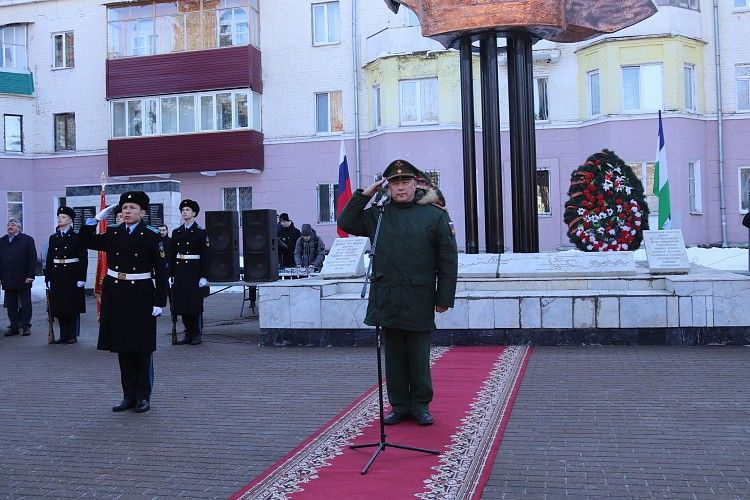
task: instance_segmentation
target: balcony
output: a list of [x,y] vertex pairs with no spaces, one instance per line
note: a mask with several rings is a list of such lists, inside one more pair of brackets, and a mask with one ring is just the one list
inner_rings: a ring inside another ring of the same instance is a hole
[[112,99],[141,96],[149,96],[234,88],[249,88],[262,94],[261,51],[250,45],[214,49],[116,59],[109,59],[106,63],[106,98]]
[[0,94],[33,95],[34,90],[33,77],[30,72],[0,71]]
[[441,44],[431,39],[421,36],[421,27],[417,26],[409,27],[387,28],[368,37],[365,44],[365,65],[379,58],[395,55],[429,51],[438,51],[445,50]]
[[108,168],[110,176],[122,176],[151,175],[208,171],[217,172],[228,170],[253,170],[264,171],[263,133],[253,130],[240,130],[238,131],[117,139],[110,139],[108,143]]

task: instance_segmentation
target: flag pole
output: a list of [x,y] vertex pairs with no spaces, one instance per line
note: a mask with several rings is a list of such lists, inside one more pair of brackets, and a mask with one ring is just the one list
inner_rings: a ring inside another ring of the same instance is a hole
[[[100,251],[97,254],[97,263],[94,287],[94,294],[97,306],[97,318],[100,319],[101,303],[104,277],[107,269],[106,252]],[[100,195],[100,211],[106,208],[106,192],[107,177],[104,171],[102,172],[100,178],[100,184],[101,188]],[[107,221],[104,219],[98,223],[97,233],[101,234],[105,233],[107,228]]]

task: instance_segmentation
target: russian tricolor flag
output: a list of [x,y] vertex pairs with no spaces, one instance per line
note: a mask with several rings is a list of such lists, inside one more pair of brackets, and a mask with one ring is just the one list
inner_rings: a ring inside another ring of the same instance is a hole
[[[339,166],[338,193],[337,194],[337,219],[352,196],[352,192],[343,138],[342,137],[340,145]],[[337,227],[337,232],[340,237],[347,237],[348,233]]]

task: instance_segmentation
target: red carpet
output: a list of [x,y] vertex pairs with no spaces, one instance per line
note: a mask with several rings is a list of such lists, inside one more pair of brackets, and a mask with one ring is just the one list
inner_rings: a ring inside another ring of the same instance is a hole
[[447,499],[479,498],[489,474],[531,351],[529,346],[488,346],[483,347],[434,348],[432,373],[435,398],[429,408],[436,422],[431,426],[421,427],[409,420],[394,426],[386,426],[386,442],[441,451],[439,456],[387,447],[378,457],[364,477],[360,472],[376,448],[349,449],[347,445],[378,442],[380,433],[376,389],[367,393],[232,498],[240,499],[275,498],[311,499],[428,498]]

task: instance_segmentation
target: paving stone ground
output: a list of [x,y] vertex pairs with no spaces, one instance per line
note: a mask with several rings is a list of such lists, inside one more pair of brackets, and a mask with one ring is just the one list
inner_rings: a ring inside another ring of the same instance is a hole
[[[84,315],[81,338],[76,345],[47,345],[43,302],[35,302],[32,336],[0,338],[0,497],[105,498],[228,498],[376,383],[373,348],[287,348],[258,346],[258,325],[256,316],[240,317],[241,294],[222,293],[208,298],[203,346],[170,346],[170,318],[160,318],[152,410],[146,414],[112,413],[110,407],[121,399],[116,355],[96,350],[96,314]],[[483,498],[601,497],[662,498],[750,498],[750,347],[619,347],[535,347]],[[0,310],[0,325],[5,325],[5,312]],[[88,300],[89,311],[95,311],[93,300]]]

